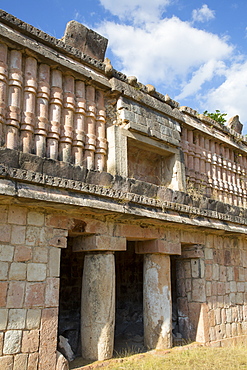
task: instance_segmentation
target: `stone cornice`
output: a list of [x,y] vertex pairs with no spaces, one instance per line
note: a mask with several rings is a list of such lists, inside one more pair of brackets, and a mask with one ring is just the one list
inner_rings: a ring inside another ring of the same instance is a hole
[[72,58],[77,60],[84,64],[84,63],[95,69],[97,69],[101,71],[105,71],[105,65],[104,63],[93,58],[83,53],[79,50],[66,44],[60,39],[58,39],[44,32],[29,24],[24,22],[16,17],[0,9],[0,21],[5,24],[25,35],[54,49],[67,55]]
[[77,192],[106,199],[110,201],[114,201],[123,205],[135,205],[156,211],[171,214],[177,213],[177,216],[188,217],[188,223],[190,224],[189,219],[197,218],[197,220],[201,218],[213,219],[243,225],[247,225],[247,218],[245,217],[222,213],[208,209],[204,209],[184,204],[148,197],[144,195],[135,194],[130,192],[126,192],[100,185],[86,183],[86,182],[57,177],[28,170],[18,168],[14,168],[1,164],[0,167],[0,178],[8,179],[32,184],[50,187],[58,189]]

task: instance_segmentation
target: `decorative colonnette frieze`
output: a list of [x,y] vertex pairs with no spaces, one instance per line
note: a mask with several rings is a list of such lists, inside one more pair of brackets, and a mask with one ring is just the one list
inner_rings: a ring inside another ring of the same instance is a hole
[[[246,167],[247,161],[247,157],[245,151],[238,149],[207,135],[203,135],[201,132],[183,127],[181,142],[185,161],[187,182],[192,192],[195,189],[200,193],[210,197],[214,197],[223,202],[242,207],[246,205],[247,199]],[[188,187],[188,192],[191,192]]]
[[10,149],[18,149],[26,153],[34,153],[41,157],[45,157],[79,165],[84,165],[89,170],[103,171],[105,166],[107,149],[106,130],[106,118],[104,98],[104,93],[100,90],[82,80],[78,80],[71,74],[62,73],[58,68],[53,68],[47,64],[41,63],[35,58],[23,55],[21,51],[10,49],[5,43],[0,43],[0,145]]
[[92,195],[105,197],[111,199],[117,200],[121,203],[136,203],[144,206],[148,206],[154,208],[159,208],[164,212],[168,210],[175,211],[200,217],[208,217],[224,221],[228,221],[239,224],[247,225],[247,218],[239,216],[232,215],[228,213],[226,214],[207,209],[203,209],[196,207],[169,201],[164,201],[161,199],[157,199],[145,196],[106,187],[101,185],[89,184],[85,182],[52,176],[32,171],[9,167],[2,164],[0,166],[0,178],[5,178],[22,181],[29,183],[44,185],[75,191]]

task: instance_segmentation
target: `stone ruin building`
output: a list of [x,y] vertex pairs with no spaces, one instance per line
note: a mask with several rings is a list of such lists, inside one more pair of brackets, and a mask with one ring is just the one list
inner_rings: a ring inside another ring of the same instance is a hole
[[140,84],[135,77],[128,77],[115,70],[108,59],[103,60],[108,40],[74,21],[68,23],[63,40],[56,39],[1,10],[0,17],[0,198],[0,369],[66,369],[66,361],[57,351],[58,339],[70,345],[71,351],[70,357],[79,356],[94,360],[111,358],[118,338],[137,339],[147,349],[172,347],[180,340],[195,341],[214,346],[222,346],[244,341],[247,335],[247,181],[247,140],[241,133],[241,123],[236,115],[226,127],[188,107],[180,107],[177,102],[157,92],[153,86]]

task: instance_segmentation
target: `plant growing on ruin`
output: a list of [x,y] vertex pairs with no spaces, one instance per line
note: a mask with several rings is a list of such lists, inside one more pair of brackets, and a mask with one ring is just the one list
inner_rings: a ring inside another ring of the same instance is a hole
[[218,110],[215,111],[215,113],[209,113],[207,110],[203,112],[203,116],[204,115],[211,118],[212,119],[221,124],[223,124],[227,121],[226,120],[224,117],[228,115],[226,113],[222,113]]

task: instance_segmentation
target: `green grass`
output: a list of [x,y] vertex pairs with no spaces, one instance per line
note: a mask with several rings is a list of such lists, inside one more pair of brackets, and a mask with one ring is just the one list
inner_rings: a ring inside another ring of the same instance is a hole
[[229,370],[236,369],[247,369],[247,349],[243,346],[239,346],[235,347],[211,348],[206,347],[202,347],[190,349],[184,349],[182,350],[174,349],[165,354],[164,351],[157,351],[140,355],[137,355],[122,359],[116,363],[110,361],[107,366],[103,366],[104,370],[118,370],[122,369],[127,370],[177,370],[206,370],[217,369],[221,370],[225,369]]

